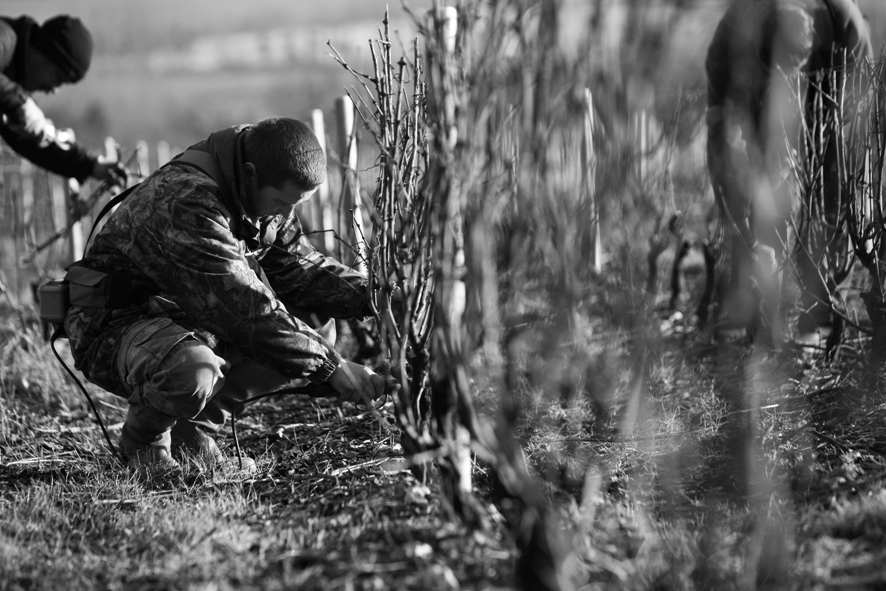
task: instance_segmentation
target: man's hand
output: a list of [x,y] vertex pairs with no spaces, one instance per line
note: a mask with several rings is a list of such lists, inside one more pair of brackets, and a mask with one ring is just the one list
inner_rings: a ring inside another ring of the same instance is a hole
[[350,361],[344,360],[328,379],[327,383],[339,394],[339,399],[347,402],[371,401],[381,397],[384,393],[385,386],[383,378],[368,367]]
[[105,181],[113,185],[125,186],[128,175],[126,168],[116,161],[112,161],[100,155],[93,168],[91,176],[101,181]]

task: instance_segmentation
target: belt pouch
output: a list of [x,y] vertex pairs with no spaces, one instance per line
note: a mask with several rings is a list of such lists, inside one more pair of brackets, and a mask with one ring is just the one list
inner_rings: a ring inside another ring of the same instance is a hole
[[105,308],[112,296],[112,277],[107,273],[80,266],[71,266],[67,273],[66,278],[69,283],[69,293],[71,305],[76,306],[94,308]]

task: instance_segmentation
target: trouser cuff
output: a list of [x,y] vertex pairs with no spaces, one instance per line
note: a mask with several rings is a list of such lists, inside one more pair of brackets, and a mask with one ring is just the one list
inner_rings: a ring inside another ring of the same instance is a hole
[[176,418],[149,407],[143,406],[138,408],[129,408],[122,432],[123,440],[132,442],[141,445],[147,445],[169,447],[171,442],[170,431],[176,422]]

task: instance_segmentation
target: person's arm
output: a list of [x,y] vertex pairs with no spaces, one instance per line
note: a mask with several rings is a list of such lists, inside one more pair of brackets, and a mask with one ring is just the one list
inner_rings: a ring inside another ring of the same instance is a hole
[[714,193],[719,206],[735,224],[737,230],[749,244],[753,242],[749,225],[750,207],[750,194],[748,188],[750,177],[750,166],[742,134],[742,124],[748,115],[740,105],[736,105],[730,97],[733,92],[732,69],[739,65],[732,60],[727,39],[729,28],[721,22],[709,47],[705,64],[708,83],[708,103],[706,115],[708,168]]
[[61,176],[78,179],[79,183],[90,177],[118,184],[124,183],[127,174],[122,165],[92,153],[79,143],[66,137],[48,120],[32,98],[27,97],[19,107],[5,112],[0,130],[0,135],[13,150],[36,165]]
[[[39,166],[57,174],[82,181],[89,176],[118,183],[126,179],[126,170],[117,163],[92,154],[77,142],[70,141],[60,134],[21,85],[0,72],[0,135],[15,152]],[[18,38],[10,25],[0,18],[0,70],[5,69],[14,58]]]
[[[284,221],[273,246],[260,261],[262,269],[281,302],[291,311],[298,309],[320,314],[326,317],[349,318],[369,316],[366,280],[361,274],[316,251],[304,234],[298,216],[293,212],[289,219]],[[375,400],[383,395],[385,387],[384,380],[373,370],[365,366],[343,359],[327,381],[343,401],[355,402]]]
[[303,232],[297,215],[293,214],[289,219],[284,221],[273,246],[260,261],[269,281],[281,300],[289,307],[306,308],[332,318],[362,318],[369,315],[368,296],[365,277],[358,272],[329,257],[324,256],[313,247]]

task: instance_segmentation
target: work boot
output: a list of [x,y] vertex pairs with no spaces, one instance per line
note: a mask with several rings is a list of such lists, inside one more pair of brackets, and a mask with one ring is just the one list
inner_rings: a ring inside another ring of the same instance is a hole
[[175,479],[182,475],[181,466],[172,456],[168,448],[160,446],[147,446],[137,449],[123,445],[123,459],[128,467],[150,480],[164,479]]
[[158,422],[152,414],[160,414],[155,411],[141,412],[144,408],[134,411],[130,408],[127,418],[122,428],[120,447],[123,459],[127,466],[148,479],[169,479],[181,476],[181,468],[178,462],[173,459],[170,450],[170,436],[169,431],[171,425],[165,426],[166,421],[162,418]]
[[171,447],[176,456],[182,459],[193,459],[201,466],[212,469],[219,469],[226,473],[237,473],[252,474],[256,472],[257,468],[255,461],[248,457],[241,455],[239,463],[236,457],[227,457],[219,448],[215,440],[194,423],[186,420],[179,420],[171,431]]

